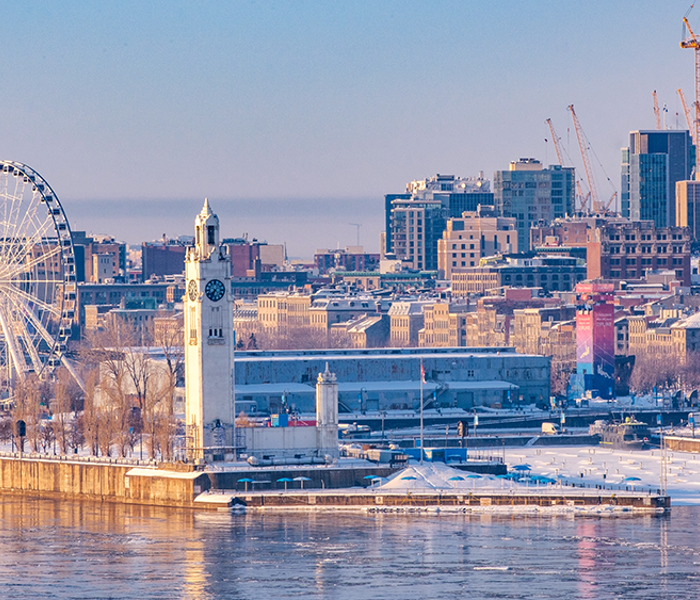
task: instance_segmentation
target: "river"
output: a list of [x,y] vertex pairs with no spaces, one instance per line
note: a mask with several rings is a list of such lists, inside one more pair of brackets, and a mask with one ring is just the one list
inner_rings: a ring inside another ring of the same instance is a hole
[[0,598],[192,599],[196,600],[292,598],[335,599],[430,599],[465,597],[470,599],[637,598],[691,599],[700,596],[700,550],[698,546],[700,506],[676,506],[670,516],[608,517],[538,517],[365,515],[346,513],[251,514],[205,513],[171,509],[28,498],[6,495],[0,500]]

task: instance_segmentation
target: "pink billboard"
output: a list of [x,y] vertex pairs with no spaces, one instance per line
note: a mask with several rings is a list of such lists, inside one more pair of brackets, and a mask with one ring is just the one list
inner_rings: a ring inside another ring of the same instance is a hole
[[593,374],[593,313],[589,310],[578,310],[576,317],[577,355],[577,372],[580,374]]

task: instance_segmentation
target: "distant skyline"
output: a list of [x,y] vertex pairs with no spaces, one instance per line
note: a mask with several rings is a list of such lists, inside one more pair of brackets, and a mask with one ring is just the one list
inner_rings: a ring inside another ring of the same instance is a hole
[[[406,182],[438,173],[473,176],[482,170],[487,178],[522,156],[557,162],[545,120],[549,116],[578,168],[581,164],[567,105],[573,103],[596,156],[591,156],[601,197],[620,187],[620,148],[627,144],[629,130],[655,128],[651,91],[656,89],[669,127],[686,126],[675,90],[682,87],[690,104],[693,100],[693,52],[679,47],[688,0],[609,2],[604,0],[516,2],[465,1],[239,2],[130,1],[110,2],[70,1],[3,2],[3,118],[0,122],[0,157],[28,163],[46,177],[63,201],[73,224],[81,222],[70,203],[88,199],[177,200],[210,198],[215,205],[246,199],[263,205],[250,213],[265,213],[265,201],[322,202],[346,198],[382,200],[382,194],[403,191]],[[363,240],[368,249],[377,250],[379,240],[365,237],[374,214],[356,214],[349,222],[363,223]],[[310,242],[289,232],[290,255]],[[250,237],[272,238],[251,222]],[[699,6],[688,17],[700,31]],[[354,243],[353,227],[342,245]]]

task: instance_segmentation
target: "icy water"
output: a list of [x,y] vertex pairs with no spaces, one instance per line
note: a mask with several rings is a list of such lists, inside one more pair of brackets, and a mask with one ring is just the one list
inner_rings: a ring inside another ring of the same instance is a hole
[[239,599],[309,598],[328,599],[428,599],[636,598],[691,599],[700,597],[700,507],[675,507],[670,517],[576,518],[560,517],[417,516],[340,514],[235,515],[22,498],[5,496],[0,499],[0,598]]

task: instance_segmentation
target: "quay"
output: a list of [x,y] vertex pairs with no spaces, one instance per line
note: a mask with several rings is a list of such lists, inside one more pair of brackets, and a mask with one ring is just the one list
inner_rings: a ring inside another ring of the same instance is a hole
[[492,512],[526,512],[532,509],[554,509],[559,511],[608,513],[635,512],[670,512],[670,497],[636,492],[613,492],[609,490],[588,490],[563,488],[525,492],[521,490],[437,491],[433,490],[397,491],[387,491],[367,489],[326,490],[244,493],[221,490],[203,494],[195,502],[204,508],[216,510],[224,508],[232,509],[297,511],[304,510],[358,510],[372,512],[443,512],[449,513]]
[[[477,486],[466,472],[436,463],[400,469],[373,465],[345,467],[325,466],[292,469],[288,468],[196,470],[190,464],[168,469],[150,465],[136,465],[127,460],[98,461],[85,458],[20,456],[7,453],[0,457],[0,488],[1,492],[43,497],[82,499],[95,501],[210,510],[232,509],[261,510],[356,510],[374,512],[426,511],[431,512],[478,512],[498,510],[525,511],[533,509],[599,513],[636,512],[666,512],[670,510],[670,497],[646,492],[545,485],[525,487],[521,485],[506,487],[504,482],[486,479],[495,476],[485,474],[484,481],[489,487]],[[272,486],[285,477],[293,481],[294,476],[308,482],[307,489],[272,489],[260,490],[234,489],[240,480],[249,479]],[[367,487],[367,481],[385,481],[382,485]]]

